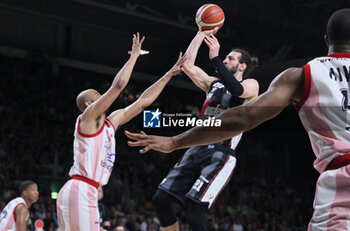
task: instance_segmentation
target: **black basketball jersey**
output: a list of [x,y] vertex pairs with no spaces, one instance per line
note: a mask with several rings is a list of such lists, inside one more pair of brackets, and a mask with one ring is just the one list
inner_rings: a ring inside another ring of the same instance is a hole
[[[217,115],[226,109],[241,105],[243,104],[244,99],[234,96],[229,92],[223,83],[218,80],[212,81],[212,83],[209,91],[205,101],[202,107],[201,112],[199,116],[201,119],[205,119],[209,117],[213,117]],[[230,146],[234,150],[237,145],[241,135],[238,135],[234,145],[233,145],[232,141],[235,137],[231,139],[216,143],[226,146]]]

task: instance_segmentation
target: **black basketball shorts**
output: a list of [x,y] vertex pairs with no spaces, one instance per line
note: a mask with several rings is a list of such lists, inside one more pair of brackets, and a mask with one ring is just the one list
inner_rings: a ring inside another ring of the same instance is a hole
[[179,161],[169,172],[167,176],[163,180],[159,186],[160,189],[165,191],[176,198],[186,207],[186,198],[202,204],[206,204],[209,209],[221,191],[229,181],[236,165],[236,159],[234,155],[234,150],[225,147],[213,145],[194,147],[187,150],[187,151]]

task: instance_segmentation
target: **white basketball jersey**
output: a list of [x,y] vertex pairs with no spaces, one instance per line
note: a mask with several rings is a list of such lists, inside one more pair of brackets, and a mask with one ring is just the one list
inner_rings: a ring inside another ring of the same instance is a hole
[[74,161],[73,165],[70,170],[69,175],[71,176],[75,175],[79,175],[90,179],[98,182],[101,186],[107,184],[109,178],[113,168],[115,160],[115,130],[111,122],[106,118],[104,123],[99,131],[94,134],[88,135],[84,134],[79,130],[80,116],[77,119],[75,128],[73,149],[74,151]]
[[309,136],[316,158],[313,166],[321,173],[325,170],[330,161],[336,157],[350,153],[350,92],[349,88],[350,74],[350,53],[336,53],[325,57],[320,57],[313,60],[304,66],[305,85],[304,96],[297,107],[302,122]]
[[22,197],[18,197],[12,200],[8,203],[0,214],[0,230],[3,231],[13,231],[17,230],[16,227],[16,216],[15,211],[18,206],[22,204],[26,206],[27,208],[27,205],[25,201]]

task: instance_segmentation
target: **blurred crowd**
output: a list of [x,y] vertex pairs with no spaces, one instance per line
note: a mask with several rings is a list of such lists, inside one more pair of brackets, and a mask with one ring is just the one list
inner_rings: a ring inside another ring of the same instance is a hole
[[[58,230],[57,225],[56,202],[50,193],[58,191],[68,178],[68,172],[73,160],[72,148],[74,124],[79,113],[75,105],[75,97],[82,89],[93,88],[103,92],[108,88],[114,77],[56,65],[41,56],[34,56],[26,58],[14,58],[0,56],[0,116],[1,120],[0,133],[0,212],[9,200],[18,196],[18,186],[21,181],[29,179],[38,183],[40,194],[40,200],[31,206],[28,230],[34,230],[34,221],[41,218],[45,223],[44,230]],[[263,178],[264,174],[256,171],[244,172],[239,164],[231,180],[214,205],[208,212],[206,219],[210,231],[294,231],[305,230],[312,212],[312,201],[302,195],[295,184],[290,184],[286,179],[272,178]],[[111,225],[110,230],[141,231],[154,231],[161,230],[158,218],[152,207],[151,199],[158,185],[171,167],[180,157],[184,150],[177,151],[170,155],[163,155],[154,151],[146,155],[139,155],[137,150],[127,146],[123,130],[139,131],[142,127],[142,118],[139,116],[117,131],[117,154],[115,166],[108,184],[104,188],[104,196],[101,202],[106,205],[108,211],[105,219],[109,220]],[[168,87],[151,107],[160,107],[162,111],[197,114],[205,96],[200,93]],[[135,101],[149,83],[132,81],[112,106],[112,109],[123,107]],[[182,231],[190,231],[183,210],[175,205]],[[178,130],[165,130],[166,135],[179,132]],[[158,130],[151,133],[165,132]]]

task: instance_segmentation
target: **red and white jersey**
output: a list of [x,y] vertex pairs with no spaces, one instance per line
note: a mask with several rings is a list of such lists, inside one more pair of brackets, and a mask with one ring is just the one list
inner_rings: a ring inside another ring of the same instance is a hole
[[16,231],[16,216],[15,212],[17,207],[22,204],[28,207],[25,201],[22,197],[18,197],[12,200],[8,203],[0,214],[0,230],[3,231]]
[[74,136],[75,136],[74,141],[73,147],[74,155],[74,161],[73,165],[70,170],[69,175],[71,176],[75,175],[79,175],[90,179],[97,182],[100,186],[107,184],[109,178],[113,168],[116,156],[115,151],[115,130],[112,123],[106,118],[104,123],[100,129],[100,130],[95,133],[90,135],[84,134],[79,130],[80,117],[79,115],[76,122]]
[[350,153],[350,92],[349,88],[350,74],[350,53],[336,53],[325,57],[316,58],[304,66],[305,85],[304,96],[297,107],[302,122],[309,136],[316,158],[313,166],[321,173],[324,171],[332,159],[339,156]]

